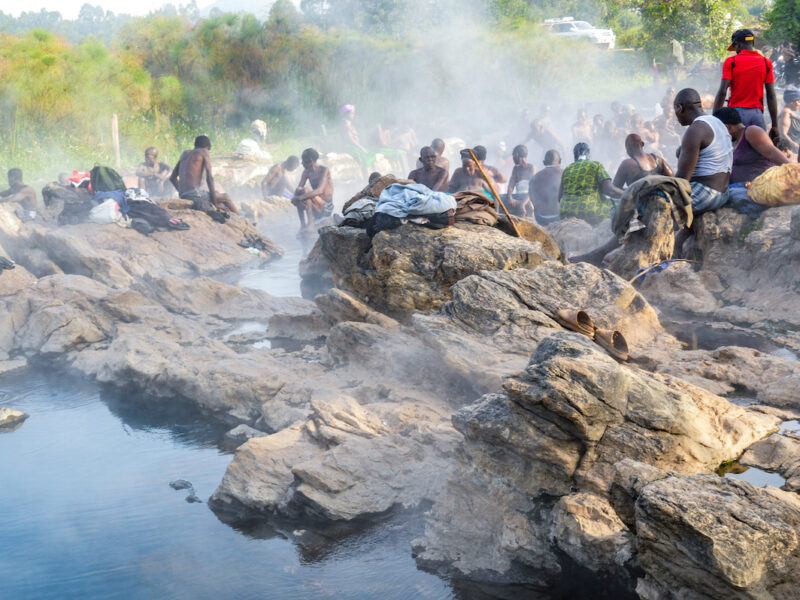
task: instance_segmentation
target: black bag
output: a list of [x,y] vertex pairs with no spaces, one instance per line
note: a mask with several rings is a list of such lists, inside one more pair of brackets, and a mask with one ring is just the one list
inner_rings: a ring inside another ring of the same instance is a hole
[[126,191],[126,186],[122,178],[117,171],[110,167],[96,165],[90,172],[91,184],[93,193],[99,192]]

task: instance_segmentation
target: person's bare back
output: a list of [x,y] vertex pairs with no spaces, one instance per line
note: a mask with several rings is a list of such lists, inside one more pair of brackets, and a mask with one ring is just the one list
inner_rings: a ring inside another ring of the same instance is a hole
[[196,148],[191,150],[187,150],[183,152],[176,167],[178,183],[177,188],[179,195],[195,191],[202,187],[204,171],[209,182],[209,191],[213,193],[213,177],[210,162],[210,155],[208,149],[204,148]]

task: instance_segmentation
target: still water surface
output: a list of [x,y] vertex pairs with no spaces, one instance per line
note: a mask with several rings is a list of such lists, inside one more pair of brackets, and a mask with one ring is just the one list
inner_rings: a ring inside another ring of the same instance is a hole
[[30,372],[0,378],[0,405],[22,410],[31,416],[19,430],[0,435],[0,599],[74,599],[233,598],[442,599],[454,597],[448,582],[416,569],[408,542],[422,532],[419,520],[397,517],[308,553],[266,524],[239,532],[220,521],[205,503],[187,504],[185,491],[173,491],[167,483],[180,477],[192,481],[199,497],[206,501],[219,483],[231,457],[217,446],[225,428],[211,424],[191,410],[161,409],[102,392],[94,384]]

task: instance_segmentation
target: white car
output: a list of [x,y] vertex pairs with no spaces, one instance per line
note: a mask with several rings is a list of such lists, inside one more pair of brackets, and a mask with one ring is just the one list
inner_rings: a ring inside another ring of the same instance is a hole
[[609,29],[597,29],[586,21],[575,21],[570,17],[566,18],[545,20],[545,25],[548,26],[551,34],[558,37],[579,38],[585,38],[594,44],[611,49],[615,48],[615,35],[613,31]]

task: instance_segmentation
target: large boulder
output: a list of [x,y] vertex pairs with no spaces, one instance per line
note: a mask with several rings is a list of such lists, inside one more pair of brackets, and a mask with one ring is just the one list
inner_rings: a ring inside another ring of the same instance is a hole
[[[560,579],[563,566],[559,553],[601,576],[632,579],[636,557],[632,530],[633,501],[644,484],[659,479],[662,468],[685,474],[712,472],[721,462],[738,457],[747,447],[777,428],[778,418],[746,410],[680,380],[650,374],[617,363],[582,336],[570,333],[555,333],[538,345],[525,371],[506,380],[503,393],[489,394],[453,415],[453,425],[465,436],[458,467],[426,519],[426,537],[413,542],[420,564],[432,568],[457,571],[462,576],[482,580],[552,585]],[[629,468],[622,478],[617,464],[630,459],[644,464],[644,471],[635,476]],[[627,482],[636,490],[620,493],[621,482]],[[525,565],[523,572],[512,569],[512,565]]]
[[[431,312],[451,298],[450,286],[470,275],[481,272],[522,268],[529,269],[558,258],[557,245],[551,241],[545,244],[509,236],[494,228],[474,225],[461,225],[436,231],[410,224],[394,230],[378,233],[371,242],[363,230],[328,227],[320,230],[319,246],[331,269],[333,281],[337,287],[354,293],[371,306],[397,314],[408,315],[414,312]],[[556,255],[548,254],[546,247]]]
[[800,580],[800,501],[796,495],[774,489],[758,489],[747,483],[710,474],[687,477],[667,477],[644,487],[636,503],[636,531],[639,565],[647,575],[638,582],[637,591],[643,600],[666,600],[720,598],[739,600],[758,598],[788,600],[796,598]]

